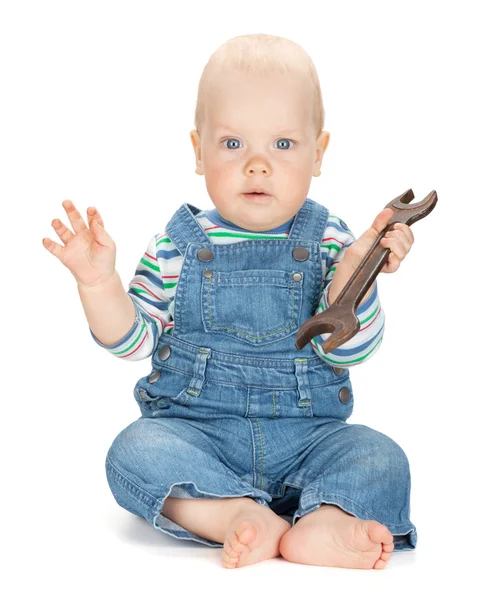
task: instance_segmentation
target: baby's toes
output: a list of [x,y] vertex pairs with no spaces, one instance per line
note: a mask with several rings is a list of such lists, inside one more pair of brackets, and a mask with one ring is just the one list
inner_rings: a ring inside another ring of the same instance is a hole
[[223,562],[232,563],[237,562],[244,545],[239,543],[237,538],[235,534],[234,534],[226,539],[225,540],[223,549],[222,558]]
[[383,552],[380,557],[376,562],[374,566],[374,569],[383,569],[387,564],[391,556],[391,552]]
[[238,565],[239,557],[230,555],[227,552],[223,551],[222,558],[222,566],[226,568],[234,568]]
[[222,557],[223,565],[230,568],[237,566],[240,556],[248,547],[247,545],[255,538],[255,528],[249,523],[241,526],[235,531],[234,529],[225,539]]
[[391,556],[392,552],[394,548],[393,542],[388,544],[383,544],[383,551],[381,555],[374,565],[374,569],[383,569],[387,564]]
[[[367,529],[369,538],[375,543],[383,544],[387,546],[393,544],[393,536],[389,530],[386,526],[376,521],[369,521],[367,524]],[[386,550],[383,548],[384,552]]]
[[223,544],[224,552],[233,558],[239,558],[240,554],[245,547],[238,539],[237,535],[234,531],[225,541],[226,542]]

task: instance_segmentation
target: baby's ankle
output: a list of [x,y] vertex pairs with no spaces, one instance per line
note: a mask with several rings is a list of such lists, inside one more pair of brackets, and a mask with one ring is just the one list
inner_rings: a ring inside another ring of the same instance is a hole
[[223,498],[201,498],[197,499],[168,497],[162,509],[162,514],[188,531],[197,535],[216,542],[222,542],[233,521],[242,511],[254,508],[257,504],[253,499],[245,497]]

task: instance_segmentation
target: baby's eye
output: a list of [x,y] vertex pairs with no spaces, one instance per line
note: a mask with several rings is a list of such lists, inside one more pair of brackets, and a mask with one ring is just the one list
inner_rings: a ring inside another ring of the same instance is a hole
[[[238,149],[239,147],[239,145],[235,146],[235,144],[240,144],[239,140],[235,138],[230,138],[222,142],[223,146],[226,142],[228,150],[229,149]],[[232,142],[232,144],[229,143]]]
[[290,140],[286,138],[282,138],[278,140],[277,139],[277,143],[282,143],[282,145],[277,145],[277,148],[280,149],[286,149],[292,147],[288,144],[292,144],[294,143]]

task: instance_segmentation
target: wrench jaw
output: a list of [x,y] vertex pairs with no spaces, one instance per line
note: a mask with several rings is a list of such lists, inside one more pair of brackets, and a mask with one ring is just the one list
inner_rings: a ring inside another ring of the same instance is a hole
[[334,304],[329,308],[314,316],[309,319],[302,325],[297,334],[295,342],[295,346],[300,350],[316,336],[325,333],[331,333],[330,337],[322,343],[323,352],[327,353],[333,350],[353,337],[360,330],[360,322],[353,311],[349,312],[348,307],[344,307]]
[[347,322],[350,320],[346,316],[346,321],[339,321],[337,327],[328,339],[322,343],[322,348],[325,353],[329,353],[349,340],[360,330],[360,321],[355,316],[355,321],[351,325]]
[[413,192],[410,188],[405,193],[388,203],[385,208],[392,208],[395,212],[388,223],[388,227],[392,224],[399,222],[409,226],[428,215],[434,208],[438,200],[436,191],[432,190],[422,201],[409,205],[414,196]]
[[395,198],[387,204],[385,208],[408,209],[408,206],[414,198],[414,194],[411,188],[405,192]]
[[307,319],[298,330],[295,341],[295,345],[298,350],[302,350],[311,340],[311,339],[319,334],[328,332],[331,333],[334,331],[334,324],[326,320],[321,320],[319,314]]

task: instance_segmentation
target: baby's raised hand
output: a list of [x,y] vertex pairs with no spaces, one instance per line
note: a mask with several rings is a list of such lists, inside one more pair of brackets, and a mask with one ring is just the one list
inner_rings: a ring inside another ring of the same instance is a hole
[[71,201],[66,199],[62,204],[73,228],[73,232],[58,219],[54,219],[51,224],[59,238],[63,242],[63,246],[48,238],[43,238],[43,246],[55,256],[71,271],[79,285],[92,286],[103,283],[109,279],[115,271],[116,245],[104,228],[103,220],[95,207],[88,207],[87,212],[89,228]]
[[[380,242],[382,246],[391,250],[386,263],[380,272],[387,273],[393,273],[398,269],[402,261],[410,250],[414,242],[414,236],[409,226],[401,223],[395,223],[392,230],[386,233]],[[386,208],[378,214],[371,227],[366,231],[346,250],[344,258],[348,260],[354,269],[356,269],[364,257],[377,239],[380,233],[384,230],[394,213],[391,208]]]

